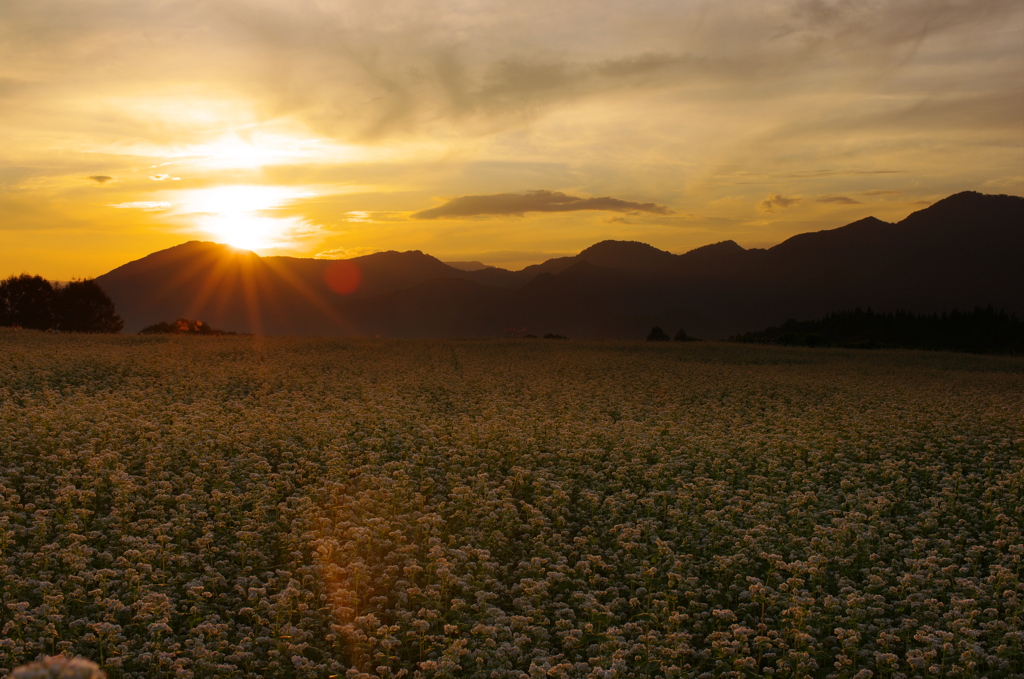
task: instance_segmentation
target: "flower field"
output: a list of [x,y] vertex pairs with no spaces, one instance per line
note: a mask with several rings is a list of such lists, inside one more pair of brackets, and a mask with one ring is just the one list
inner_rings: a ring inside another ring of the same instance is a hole
[[1008,357],[802,349],[722,344],[513,341],[376,341],[236,337],[80,336],[2,330],[0,344],[0,674],[58,652],[95,660],[110,677],[846,677],[1024,677],[1024,359]]

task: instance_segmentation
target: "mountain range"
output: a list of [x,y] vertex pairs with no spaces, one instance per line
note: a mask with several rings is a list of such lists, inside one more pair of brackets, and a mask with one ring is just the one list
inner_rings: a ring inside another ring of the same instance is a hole
[[458,337],[556,333],[572,337],[643,338],[653,325],[709,340],[782,323],[789,318],[808,319],[856,307],[929,313],[988,305],[1024,316],[1024,197],[966,192],[955,194],[892,224],[869,217],[839,228],[797,235],[769,249],[745,249],[730,239],[676,255],[636,241],[602,241],[571,257],[556,258],[515,272],[467,261],[448,264],[419,251],[377,253],[345,260],[268,257],[214,243],[194,241],[163,250],[117,268],[95,279],[114,301],[128,332],[181,317],[198,319],[220,329],[259,334],[412,337]]

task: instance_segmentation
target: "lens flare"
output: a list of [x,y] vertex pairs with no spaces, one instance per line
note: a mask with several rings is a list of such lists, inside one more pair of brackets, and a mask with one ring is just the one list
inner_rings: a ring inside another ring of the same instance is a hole
[[362,274],[358,265],[349,260],[336,260],[329,265],[325,274],[325,282],[332,291],[341,295],[347,295],[357,291],[362,279]]

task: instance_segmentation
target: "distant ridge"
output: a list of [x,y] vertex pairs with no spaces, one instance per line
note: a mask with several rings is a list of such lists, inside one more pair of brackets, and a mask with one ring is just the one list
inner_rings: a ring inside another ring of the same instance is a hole
[[734,256],[746,251],[733,240],[727,240],[699,247],[680,256],[686,260],[693,261],[715,259],[730,256]]
[[575,259],[585,261],[596,266],[627,271],[634,271],[651,273],[663,271],[671,266],[676,260],[677,256],[644,243],[633,241],[622,241],[606,240],[591,246],[582,251]]
[[478,261],[447,261],[443,263],[450,267],[465,271],[477,271],[491,267]]
[[683,327],[692,337],[721,338],[777,325],[790,318],[809,319],[856,307],[929,314],[990,305],[1024,317],[1024,198],[966,192],[948,197],[893,224],[869,217],[835,229],[796,235],[769,249],[745,249],[731,240],[714,243],[677,255],[636,241],[601,241],[573,256],[554,259],[517,271],[460,262],[455,267],[419,251],[377,253],[345,260],[268,257],[212,243],[188,242],[126,264],[96,279],[114,301],[129,333],[170,318],[200,318],[224,330],[269,334],[416,337],[555,333],[572,337],[614,337],[643,339],[652,326]]

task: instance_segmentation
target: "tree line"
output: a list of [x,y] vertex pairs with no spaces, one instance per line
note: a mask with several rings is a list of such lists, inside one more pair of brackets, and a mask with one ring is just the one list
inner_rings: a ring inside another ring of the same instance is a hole
[[683,328],[680,328],[672,338],[659,326],[653,326],[646,338],[648,342],[672,341],[683,342],[699,341],[697,339],[689,336]]
[[893,348],[920,349],[983,353],[1024,354],[1024,323],[1014,315],[989,307],[977,307],[971,311],[954,310],[938,314],[916,314],[904,311],[881,313],[859,309],[829,314],[822,319],[805,321],[787,320],[783,325],[732,337],[729,341],[781,345],[855,348]]
[[180,318],[172,323],[168,322],[161,322],[146,327],[139,331],[139,335],[160,334],[198,335],[211,336],[237,335],[237,332],[217,329],[202,321]]
[[117,314],[113,301],[93,279],[73,280],[65,284],[54,285],[39,275],[22,274],[10,277],[0,283],[0,327],[19,327],[29,329],[87,333],[119,333],[123,327],[123,319]]

